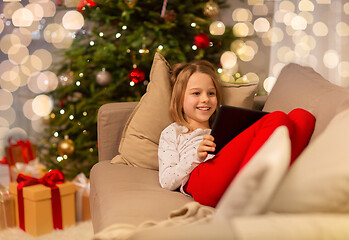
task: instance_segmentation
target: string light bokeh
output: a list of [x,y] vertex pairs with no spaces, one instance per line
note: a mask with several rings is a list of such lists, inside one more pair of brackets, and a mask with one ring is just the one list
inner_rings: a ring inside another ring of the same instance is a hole
[[282,1],[274,3],[274,14],[272,19],[271,36],[277,41],[270,41],[271,47],[269,73],[271,77],[277,77],[283,66],[290,62],[312,67],[332,83],[344,87],[349,87],[349,56],[345,54],[348,50],[349,22],[349,2],[346,0],[317,0],[315,1],[305,0],[299,1]]
[[[4,136],[13,129],[25,132],[31,140],[43,131],[44,124],[41,123],[52,111],[53,101],[46,94],[56,89],[62,83],[57,75],[51,70],[54,60],[52,60],[58,57],[53,55],[56,50],[70,47],[74,39],[74,33],[80,30],[84,25],[84,19],[81,13],[75,10],[77,2],[70,6],[74,9],[58,10],[55,2],[50,0],[44,0],[14,1],[7,0],[0,4],[0,103],[0,142],[2,145]],[[4,154],[0,151],[0,157]]]
[[313,68],[331,82],[340,86],[349,87],[349,57],[343,53],[348,51],[349,21],[349,2],[345,0],[288,0],[278,1],[256,0],[248,0],[247,4],[242,4],[234,9],[230,20],[227,16],[231,10],[225,10],[223,22],[233,26],[234,35],[247,39],[238,39],[231,44],[231,51],[235,53],[239,60],[235,63],[240,66],[221,70],[226,81],[232,81],[231,75],[238,70],[247,72],[253,69],[258,76],[261,87],[268,93],[272,88],[281,70],[286,64],[293,62]]

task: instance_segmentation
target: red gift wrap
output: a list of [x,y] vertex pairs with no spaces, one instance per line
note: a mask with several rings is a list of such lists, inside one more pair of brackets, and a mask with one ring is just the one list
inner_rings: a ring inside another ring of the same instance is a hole
[[6,152],[6,158],[9,165],[12,166],[17,162],[23,162],[28,164],[30,160],[32,160],[37,157],[36,156],[36,146],[31,144],[32,143],[28,140],[25,141],[21,140],[17,140],[15,144],[11,144],[11,140],[9,138],[9,146],[5,148]]
[[48,233],[55,229],[62,229],[66,226],[69,226],[75,224],[75,204],[74,200],[75,186],[72,182],[65,182],[63,173],[58,170],[52,170],[41,178],[36,178],[20,174],[17,176],[17,182],[10,183],[10,194],[15,196],[17,200],[16,205],[17,223],[20,228],[33,235],[36,236]]

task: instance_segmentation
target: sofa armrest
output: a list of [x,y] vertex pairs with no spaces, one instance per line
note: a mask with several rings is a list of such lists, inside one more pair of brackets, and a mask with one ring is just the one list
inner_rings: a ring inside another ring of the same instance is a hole
[[98,146],[98,157],[99,161],[110,160],[118,154],[118,148],[121,138],[124,127],[130,115],[137,104],[137,102],[119,102],[117,103],[111,103],[105,104],[101,106],[98,112],[97,126]]

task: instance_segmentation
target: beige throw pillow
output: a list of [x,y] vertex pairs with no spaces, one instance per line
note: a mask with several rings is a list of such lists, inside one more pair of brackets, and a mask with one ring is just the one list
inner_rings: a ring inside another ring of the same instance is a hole
[[323,133],[308,146],[292,166],[278,190],[269,207],[269,211],[277,212],[298,213],[320,212],[323,213],[349,213],[349,147],[348,143],[349,135],[349,108],[343,112],[335,116]]
[[290,162],[291,148],[291,144],[287,127],[283,126],[277,128],[269,138],[238,175],[230,185],[219,202],[216,208],[217,210],[214,216],[214,220],[219,220],[230,219],[236,216],[262,214],[265,210],[286,172]]
[[222,100],[222,104],[227,105],[244,108],[249,108],[250,110],[253,106],[255,93],[256,93],[258,85],[257,83],[233,84],[231,83],[221,82],[221,86],[223,99]]
[[125,126],[119,147],[119,154],[110,161],[113,163],[126,163],[130,165],[146,168],[154,169],[158,169],[158,162],[157,155],[159,138],[162,130],[168,126],[172,121],[169,112],[170,97],[171,93],[170,78],[170,71],[171,67],[162,55],[156,52],[153,62],[150,74],[150,81],[148,85],[147,90],[134,110]]
[[338,113],[349,107],[349,88],[340,87],[331,83],[309,67],[305,67],[292,63],[284,67],[279,76],[270,94],[267,99],[263,110],[268,112],[277,111],[283,111],[287,113],[296,108],[303,108],[311,112],[316,118],[316,125],[311,140],[315,139],[325,128],[333,117]]
[[[172,121],[169,112],[169,107],[171,95],[170,76],[170,66],[164,57],[160,54],[156,52],[153,62],[150,74],[150,81],[147,90],[134,110],[125,126],[119,147],[119,155],[115,156],[111,161],[113,163],[125,163],[129,165],[151,169],[158,169],[158,159],[157,155],[158,147],[158,143],[162,130],[168,126]],[[249,84],[238,84],[222,83],[223,99],[223,104],[248,108],[252,108],[253,104],[253,100],[257,87],[257,83]]]

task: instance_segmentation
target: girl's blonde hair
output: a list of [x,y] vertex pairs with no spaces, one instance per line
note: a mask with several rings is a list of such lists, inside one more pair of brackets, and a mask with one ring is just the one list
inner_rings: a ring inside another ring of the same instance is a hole
[[189,63],[183,63],[175,64],[172,68],[171,79],[172,91],[172,95],[170,105],[170,113],[173,120],[178,123],[190,129],[189,123],[185,119],[183,110],[183,106],[184,96],[187,85],[189,79],[193,74],[197,72],[206,74],[210,76],[214,85],[216,90],[217,104],[215,113],[210,117],[210,125],[212,124],[218,108],[221,103],[221,86],[218,80],[218,76],[215,69],[212,64],[205,60],[200,60]]

